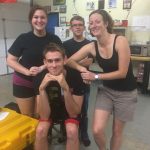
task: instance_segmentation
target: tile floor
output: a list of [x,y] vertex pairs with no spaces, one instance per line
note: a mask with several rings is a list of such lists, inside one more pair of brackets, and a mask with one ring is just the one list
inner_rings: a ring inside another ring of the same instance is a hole
[[[135,117],[134,121],[127,124],[124,133],[124,139],[121,150],[150,150],[150,103],[150,95],[143,95],[139,93],[138,96],[138,103],[135,115]],[[12,101],[14,101],[12,94],[11,75],[3,75],[5,76],[0,76],[0,107],[2,107],[6,104]],[[81,150],[98,150],[98,149],[93,139],[93,137],[91,131],[91,124],[92,116],[94,108],[95,99],[96,91],[98,83],[93,83],[91,86],[90,100],[89,103],[89,133],[91,141],[91,145],[88,147],[84,147],[81,143]],[[63,144],[55,144],[53,143],[50,147],[51,150],[65,150],[65,145]],[[110,119],[109,123],[106,130],[107,136],[110,137],[111,135],[111,123],[112,119]],[[109,142],[109,137],[108,140]]]

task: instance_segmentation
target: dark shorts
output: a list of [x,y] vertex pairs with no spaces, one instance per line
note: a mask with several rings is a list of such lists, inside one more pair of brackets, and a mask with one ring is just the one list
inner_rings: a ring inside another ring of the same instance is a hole
[[13,84],[13,96],[20,98],[27,98],[35,96],[35,93],[33,88],[30,88],[18,85]]
[[113,113],[114,117],[122,121],[129,121],[133,120],[134,112],[136,107],[137,99],[137,91],[136,89],[131,91],[116,91],[106,87],[103,87],[99,88],[97,96],[96,105],[95,104],[96,109],[100,109],[105,110],[111,113]]
[[14,72],[13,75],[13,95],[18,98],[29,98],[35,96],[35,94],[33,86],[33,82],[28,80],[24,78],[19,75],[17,74],[19,73]]

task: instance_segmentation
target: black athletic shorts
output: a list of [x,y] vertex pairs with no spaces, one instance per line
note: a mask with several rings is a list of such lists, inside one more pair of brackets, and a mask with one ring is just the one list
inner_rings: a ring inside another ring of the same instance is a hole
[[13,84],[13,96],[20,98],[27,98],[31,97],[36,96],[36,95],[33,88],[30,88],[18,85]]

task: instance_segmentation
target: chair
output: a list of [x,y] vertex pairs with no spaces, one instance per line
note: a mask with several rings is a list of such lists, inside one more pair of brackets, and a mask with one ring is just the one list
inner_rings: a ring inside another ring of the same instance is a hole
[[48,138],[49,143],[50,143],[54,142],[55,144],[60,143],[62,143],[66,141],[66,132],[64,122],[63,120],[60,120],[56,122],[53,122],[51,128],[49,129]]
[[62,143],[66,141],[66,132],[64,123],[66,114],[65,106],[64,101],[58,102],[58,101],[56,98],[54,101],[54,98],[52,103],[51,101],[51,112],[52,124],[50,130],[49,128],[48,139],[49,143],[52,143],[52,141],[55,141],[55,143]]

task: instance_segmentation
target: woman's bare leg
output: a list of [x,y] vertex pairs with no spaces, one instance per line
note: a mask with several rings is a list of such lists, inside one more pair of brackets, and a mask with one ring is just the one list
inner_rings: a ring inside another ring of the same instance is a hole
[[17,103],[19,107],[21,114],[27,115],[32,117],[34,115],[35,107],[35,97],[25,98],[17,98],[15,97]]
[[108,118],[109,120],[110,112],[109,112],[102,110],[98,109],[96,110],[95,111],[94,115],[93,128],[93,132],[95,141],[98,146],[100,150],[106,150],[106,143],[105,132],[105,128],[107,124]]
[[113,130],[112,128],[113,132],[110,145],[110,150],[120,150],[120,149],[122,142],[123,131],[125,124],[126,123],[122,121],[117,119],[114,119],[113,124]]

